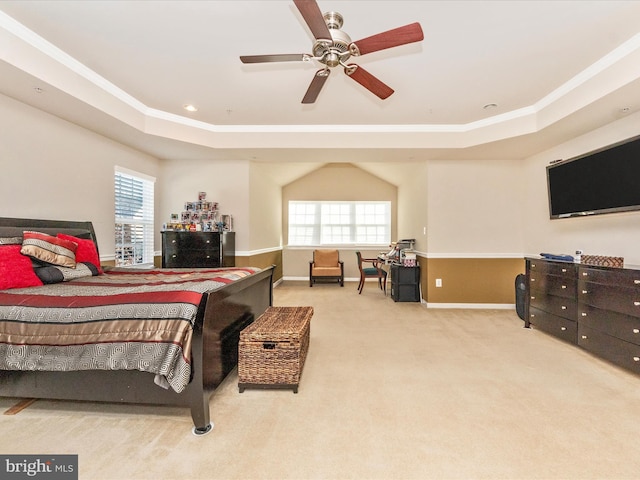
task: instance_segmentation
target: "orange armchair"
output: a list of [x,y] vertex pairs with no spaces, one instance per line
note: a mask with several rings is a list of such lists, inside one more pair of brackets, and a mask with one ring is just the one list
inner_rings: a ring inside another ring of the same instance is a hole
[[324,281],[337,281],[342,288],[344,285],[344,264],[339,258],[339,254],[338,250],[319,249],[313,251],[313,260],[309,262],[309,286],[312,287],[315,282],[319,280]]

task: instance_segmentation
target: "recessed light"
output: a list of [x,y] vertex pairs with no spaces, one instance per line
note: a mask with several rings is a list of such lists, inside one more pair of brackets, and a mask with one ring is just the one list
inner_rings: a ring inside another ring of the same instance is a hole
[[194,112],[198,111],[198,108],[191,104],[187,104],[183,106],[184,109],[190,112]]
[[34,87],[34,91],[39,94],[40,94],[44,93],[44,89],[40,87]]
[[624,107],[619,111],[623,114],[627,114],[630,113],[631,109],[630,107]]
[[485,110],[493,109],[498,107],[499,106],[495,103],[490,103],[483,106],[484,111]]

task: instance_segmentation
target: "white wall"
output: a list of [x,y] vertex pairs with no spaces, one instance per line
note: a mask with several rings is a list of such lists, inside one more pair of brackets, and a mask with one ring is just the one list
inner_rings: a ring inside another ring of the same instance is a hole
[[427,241],[429,232],[424,233],[428,225],[428,219],[429,193],[427,188],[428,166],[426,162],[422,162],[409,165],[403,169],[404,175],[399,183],[398,190],[397,239],[414,238],[416,242],[414,248],[417,252],[426,253],[429,246]]
[[526,160],[524,174],[526,193],[525,213],[527,220],[524,226],[525,234],[525,253],[534,254],[545,252],[573,254],[576,249],[582,249],[585,254],[619,256],[625,257],[625,265],[640,265],[640,249],[637,244],[640,237],[640,212],[630,212],[550,220],[547,197],[546,168],[550,161],[571,158],[638,135],[640,131],[640,113],[636,113],[535,156]]
[[250,187],[248,193],[250,200],[250,241],[249,245],[252,251],[269,250],[282,247],[282,216],[281,212],[282,198],[282,190],[280,186],[270,174],[270,165],[253,162],[250,167]]
[[519,255],[523,250],[523,189],[522,162],[511,160],[472,160],[450,161],[430,160],[428,164],[428,174],[424,188],[428,191],[427,218],[428,253],[433,256],[454,257],[474,256],[478,257]]
[[117,165],[155,177],[159,175],[159,160],[29,106],[0,94],[0,216],[9,217],[92,221],[97,234],[100,253],[103,259],[112,259],[115,251],[114,230],[114,166]]
[[227,161],[197,161],[184,160],[180,161],[163,161],[161,181],[163,195],[160,201],[160,209],[161,219],[159,225],[168,222],[172,213],[180,214],[183,210],[185,202],[197,200],[199,191],[207,192],[207,201],[218,202],[220,214],[230,214],[233,218],[233,227],[236,232],[236,251],[246,251],[250,249],[248,232],[250,232],[249,192],[249,162]]

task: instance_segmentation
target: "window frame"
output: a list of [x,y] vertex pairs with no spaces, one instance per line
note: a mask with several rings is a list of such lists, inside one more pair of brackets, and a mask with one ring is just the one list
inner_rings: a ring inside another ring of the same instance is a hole
[[[154,247],[155,225],[155,177],[115,165],[114,172],[114,238],[115,242],[114,255],[115,265],[119,267],[148,267],[154,265],[155,251]],[[131,190],[139,188],[139,195],[135,195],[134,202],[142,201],[140,210],[132,215],[124,215],[122,211],[131,207],[120,204],[131,200],[131,196],[123,195],[119,200],[119,193],[125,186]],[[122,238],[128,235],[131,240],[127,242]],[[128,255],[123,252],[127,248],[131,249]],[[126,185],[128,180],[132,185]]]
[[[392,215],[391,210],[392,202],[387,200],[365,201],[313,201],[292,200],[288,201],[288,230],[287,245],[291,247],[359,246],[372,247],[390,244],[391,240]],[[369,210],[366,214],[369,218],[369,222],[361,222],[358,209]],[[384,219],[381,223],[380,216]]]

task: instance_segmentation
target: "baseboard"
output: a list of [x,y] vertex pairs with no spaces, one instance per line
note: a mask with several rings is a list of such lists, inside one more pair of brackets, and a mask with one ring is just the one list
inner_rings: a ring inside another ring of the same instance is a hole
[[[309,281],[309,276],[303,277],[285,276],[287,277],[282,277],[283,280],[290,281],[303,281],[308,283]],[[353,278],[344,278],[345,283],[346,282],[359,282],[359,277],[355,277]],[[365,281],[377,281],[377,279],[373,278],[375,279],[368,279]]]
[[444,303],[422,302],[429,308],[454,309],[492,309],[511,310],[515,310],[515,304],[482,304],[460,303]]

